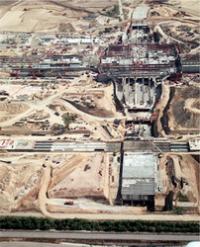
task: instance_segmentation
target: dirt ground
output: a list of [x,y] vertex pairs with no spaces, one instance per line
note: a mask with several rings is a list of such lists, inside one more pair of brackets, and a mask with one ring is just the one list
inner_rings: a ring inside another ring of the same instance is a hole
[[186,0],[170,0],[158,3],[158,1],[152,1],[150,3],[151,8],[149,16],[149,21],[155,24],[155,30],[159,32],[163,39],[171,43],[176,43],[179,45],[179,49],[180,53],[185,54],[191,53],[192,54],[196,54],[199,47],[199,26],[200,14],[198,10],[200,7],[199,1],[193,0],[192,1]]
[[[162,85],[162,94],[160,99],[155,108],[155,112],[157,112],[158,116],[156,120],[156,123],[158,134],[163,137],[170,136],[177,137],[186,138],[191,135],[199,135],[200,117],[200,109],[199,102],[200,88],[197,83],[190,84],[189,86],[184,85],[178,86],[170,85],[168,81],[165,81]],[[185,84],[189,81],[193,82],[194,81],[188,78]]]
[[[8,211],[6,212],[14,211],[20,208],[25,210],[27,209],[36,209],[35,201],[37,198],[37,194],[39,189],[38,184],[40,183],[41,175],[41,157],[39,154],[37,158],[33,156],[35,155],[30,155],[28,161],[27,158],[23,159],[23,155],[14,155],[8,159],[8,156],[2,154],[0,157],[0,169],[1,173],[0,186],[0,212]],[[33,161],[36,165],[30,165]],[[11,162],[9,164],[5,162]]]
[[88,196],[97,197],[104,197],[105,191],[105,190],[108,185],[104,185],[104,180],[107,176],[106,171],[107,162],[104,164],[104,156],[97,154],[93,157],[84,157],[86,156],[81,154],[78,156],[72,157],[66,164],[61,166],[61,168],[55,168],[55,172],[53,169],[53,175],[54,177],[51,182],[49,190],[49,196],[51,197],[66,198],[64,197],[75,198]]
[[[46,217],[61,218],[70,217],[75,214],[85,217],[86,214],[89,218],[96,214],[102,215],[102,219],[107,214],[112,214],[116,219],[126,217],[126,215],[146,215],[145,207],[116,206],[112,206],[113,201],[116,197],[118,187],[119,169],[115,162],[111,162],[111,156],[107,153],[96,153],[92,154],[86,153],[76,154],[78,153],[58,154],[33,154],[13,153],[8,156],[5,152],[0,154],[0,213],[11,213],[29,212],[30,214],[40,212]],[[156,199],[156,206],[163,206],[163,200],[169,191],[174,191],[174,204],[176,205],[193,209],[193,213],[197,213],[197,209],[200,196],[199,179],[199,164],[192,156],[188,155],[169,154],[164,155],[160,160],[160,173],[162,181],[162,193]],[[172,175],[176,178],[176,187],[172,182]],[[181,186],[181,181],[185,182]],[[171,166],[169,162],[171,159]]]
[[38,32],[43,32],[47,31],[54,32],[64,31],[68,32],[71,30],[72,32],[81,31],[81,25],[87,25],[88,27],[89,22],[83,19],[80,22],[80,19],[103,9],[112,5],[117,2],[116,0],[106,1],[81,1],[77,0],[71,1],[67,0],[63,1],[48,0],[36,1],[22,0],[24,1],[13,1],[13,3],[9,2],[0,5],[0,31],[5,31]]
[[98,117],[103,117],[107,118],[114,117],[119,118],[117,117],[122,117],[120,113],[116,111],[116,109],[114,101],[112,96],[113,92],[113,88],[112,84],[110,85],[105,87],[101,89],[92,89],[94,90],[88,89],[84,90],[80,88],[79,93],[67,93],[63,95],[63,98],[67,100],[75,106],[75,107],[84,112]]
[[[74,138],[80,141],[80,137],[85,140],[87,134],[89,139],[106,141],[111,139],[118,140],[122,138],[124,134],[124,128],[123,121],[120,122],[119,126],[113,126],[113,121],[116,119],[123,120],[125,117],[119,112],[116,109],[112,94],[113,90],[112,84],[108,85],[98,84],[90,77],[83,75],[70,81],[63,81],[56,85],[51,82],[48,82],[48,86],[43,87],[46,82],[38,80],[35,84],[31,85],[32,80],[28,86],[15,81],[13,84],[1,84],[0,89],[7,92],[8,96],[0,105],[0,111],[1,115],[0,119],[1,135],[14,135],[18,136],[23,135],[29,135],[40,132],[50,136],[50,138],[56,139],[57,137],[52,135],[55,125],[65,125],[63,118],[63,114],[68,114],[76,116],[74,120],[70,122],[65,131],[63,138],[68,139]],[[25,106],[19,108],[13,107],[16,104],[17,105]],[[93,106],[90,109],[88,104]],[[78,106],[73,103],[77,102]],[[105,130],[105,126],[109,130]],[[75,102],[76,98],[79,100]],[[21,103],[17,103],[21,100]]]
[[[48,208],[54,213],[58,207],[58,212],[62,211],[69,212],[85,212],[87,213],[100,211],[107,207],[111,212],[116,210],[109,205],[115,200],[118,188],[119,170],[115,163],[109,163],[110,158],[110,154],[104,153],[83,153],[79,154],[75,153],[69,154],[51,154],[47,155],[43,154],[13,154],[8,156],[6,153],[0,155],[0,212],[10,212],[31,211],[33,210],[42,212],[44,215],[49,216]],[[72,205],[65,205],[65,201],[73,201]],[[83,200],[85,198],[91,199],[89,204]],[[94,204],[96,200],[100,200],[98,204]],[[81,197],[82,201],[76,201],[80,199]]]
[[174,134],[183,134],[188,132],[191,133],[198,133],[199,131],[199,126],[200,122],[199,115],[199,110],[193,105],[192,110],[191,108],[191,104],[198,103],[199,99],[198,99],[200,92],[200,88],[191,86],[190,87],[186,87],[176,88],[175,90],[175,94],[170,104],[170,107],[168,112],[169,120],[169,127]]
[[193,114],[200,114],[200,100],[199,98],[195,99],[189,98],[191,99],[188,99],[186,100],[184,109],[187,111],[191,112]]
[[199,17],[200,15],[199,10],[200,4],[198,0],[169,0],[168,2],[173,5],[181,9],[187,13],[194,15]]
[[[57,219],[73,219],[77,218],[81,219],[102,220],[143,220],[147,221],[151,220],[160,221],[176,221],[183,222],[192,221],[199,222],[200,218],[200,216],[196,215],[186,214],[182,215],[166,214],[157,214],[153,213],[151,214],[146,212],[140,208],[139,209],[134,207],[129,207],[129,213],[125,214],[120,213],[112,214],[108,213],[104,213],[100,214],[101,213],[92,214],[84,213],[82,214],[78,213],[68,214],[70,213],[63,214],[65,213],[56,214]],[[5,216],[5,215],[12,216],[21,216],[26,217],[30,216],[35,217],[45,217],[40,213],[35,212],[31,211],[33,212],[18,212],[6,214],[7,213],[1,214],[0,212],[0,215]]]
[[25,112],[29,109],[28,105],[27,105],[24,103],[10,103],[4,102],[6,103],[2,102],[4,103],[0,103],[0,122],[1,122],[5,121],[14,117],[18,114]]
[[162,205],[164,202],[162,197],[163,195],[167,195],[172,190],[174,194],[173,199],[174,205],[179,206],[192,207],[196,208],[197,212],[200,212],[200,207],[199,203],[200,199],[200,186],[199,188],[200,180],[199,174],[200,172],[199,164],[194,158],[194,157],[188,154],[179,154],[181,155],[176,154],[166,153],[160,160],[160,172],[163,188],[162,196],[161,197],[157,196],[157,205]]
[[[171,0],[160,2],[158,5],[158,1],[152,1],[154,0],[150,1],[150,2],[153,8],[153,11],[150,13],[153,13],[153,16],[157,16],[166,17],[173,16],[177,14],[177,10],[182,17],[185,15],[186,16],[188,15],[196,17],[200,17],[200,14],[198,10],[200,6],[199,1],[197,0]],[[180,13],[183,12],[183,14]]]

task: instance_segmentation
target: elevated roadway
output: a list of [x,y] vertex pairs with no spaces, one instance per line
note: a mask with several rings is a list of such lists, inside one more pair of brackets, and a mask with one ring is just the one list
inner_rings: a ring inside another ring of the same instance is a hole
[[[95,141],[81,142],[54,141],[53,141],[35,141],[34,145],[25,147],[14,145],[11,147],[4,147],[0,149],[6,150],[12,152],[121,152],[121,147],[122,143],[121,141],[111,142],[99,142]],[[136,140],[125,140],[124,142],[123,151],[136,152],[145,152],[166,153],[170,152],[179,153],[190,153],[189,144],[185,141],[186,142],[181,141],[179,142],[171,140],[158,140],[154,139],[146,140]],[[192,152],[197,154],[198,150]]]
[[162,153],[169,152],[186,152],[186,153],[190,151],[188,142],[176,142],[172,140],[157,140],[151,139],[153,140],[128,140],[124,142],[124,151],[149,152],[158,152]]
[[[71,142],[65,142],[59,141],[61,142],[43,141],[39,141],[37,142],[36,142],[33,150],[31,151],[37,152],[35,151],[43,152],[41,151],[60,152],[103,152],[101,151],[108,152],[120,152],[121,144],[123,143],[119,142],[106,143],[104,142],[85,142],[81,143]],[[166,141],[142,140],[134,140],[132,141],[125,141],[124,144],[124,151],[143,152],[149,151],[150,152],[189,152],[189,146],[187,142],[174,142]]]

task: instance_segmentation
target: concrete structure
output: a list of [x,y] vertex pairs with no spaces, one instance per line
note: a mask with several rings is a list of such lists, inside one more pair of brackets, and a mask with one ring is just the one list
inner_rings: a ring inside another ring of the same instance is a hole
[[144,78],[140,78],[136,79],[132,78],[121,78],[123,79],[118,79],[116,82],[116,95],[121,102],[124,101],[124,107],[128,109],[128,110],[145,111],[151,110],[155,102],[156,97],[156,93],[155,86],[156,82],[152,79]]
[[184,73],[200,73],[200,62],[198,52],[197,53],[192,55],[190,54],[182,55],[181,59],[182,71]]
[[185,62],[185,60],[182,64],[182,72],[185,73],[200,73],[200,63]]
[[149,9],[150,9],[148,5],[144,4],[142,4],[137,7],[136,8],[133,13],[132,16],[132,20],[135,21],[141,21],[147,18],[148,13]]
[[[4,139],[0,139],[0,150],[2,149],[15,152],[25,151],[34,152],[103,152],[101,151],[108,152],[121,152],[122,142],[94,142],[90,141],[86,142],[76,142],[59,141],[55,140],[49,141],[45,140],[41,141],[34,141],[22,139],[20,140]],[[189,150],[189,146],[187,142],[176,142],[168,140],[148,139],[138,140],[131,136],[131,138],[127,137],[123,144],[123,150],[126,152],[156,153],[155,154],[161,153],[176,152],[188,153],[189,152],[194,153],[198,153],[198,149],[191,148]],[[143,124],[142,128],[145,126]]]
[[179,72],[179,68],[177,65],[179,58],[176,46],[172,45],[148,44],[122,45],[110,45],[100,57],[99,72],[104,73],[115,79],[121,77],[136,78],[163,78],[168,77],[174,75]]
[[200,138],[194,138],[196,139],[189,140],[189,147],[190,151],[200,151]]
[[124,155],[123,165],[122,180],[122,186],[121,193],[123,202],[128,202],[132,203],[137,202],[146,202],[153,201],[156,190],[157,176],[157,156],[152,153],[142,153],[126,152]]
[[144,43],[146,44],[126,44],[110,45],[101,56],[99,66],[98,68],[100,73],[105,74],[115,82],[115,93],[117,98],[123,105],[124,109],[130,111],[134,110],[147,111],[151,111],[155,103],[156,97],[156,86],[161,83],[162,80],[169,77],[176,77],[180,74],[179,57],[177,48],[173,45],[167,45]]
[[110,152],[120,152],[121,147],[121,143],[119,142],[110,143],[100,142],[83,142],[85,143],[79,142],[70,142],[54,141],[56,142],[50,141],[36,141],[34,145],[33,151],[44,152],[103,152],[101,151]]
[[26,60],[21,64],[17,62],[12,64],[11,67],[12,69],[10,75],[14,77],[62,77],[64,78],[70,76],[70,72],[74,72],[83,71],[85,70],[87,65],[83,63],[83,57],[78,55],[50,55],[52,56],[47,55],[45,58],[41,58],[40,61],[34,60],[31,65],[32,66],[29,65],[28,60],[24,59]]

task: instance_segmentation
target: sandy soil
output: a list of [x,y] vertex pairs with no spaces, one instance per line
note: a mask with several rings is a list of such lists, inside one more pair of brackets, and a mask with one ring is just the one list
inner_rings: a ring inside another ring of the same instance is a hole
[[198,114],[199,116],[200,112],[199,106],[200,102],[200,101],[199,97],[198,99],[193,99],[191,98],[186,100],[184,108],[185,110],[190,112],[194,114]]
[[69,31],[68,26],[71,25],[75,33],[76,30],[81,31],[81,25],[89,25],[88,21],[83,20],[79,22],[80,18],[84,18],[83,17],[101,10],[106,7],[112,6],[117,0],[107,1],[81,1],[75,0],[71,1],[67,0],[61,2],[59,1],[50,0],[34,1],[34,3],[28,0],[18,1],[18,2],[14,4],[9,3],[0,7],[0,31],[10,31],[33,32],[46,32],[44,31],[56,32],[63,31],[61,30],[65,25],[66,32]]
[[[116,111],[112,96],[113,90],[112,85],[106,86],[100,84],[98,85],[90,78],[84,75],[69,81],[54,86],[50,82],[44,90],[44,87],[39,80],[38,86],[26,85],[20,85],[19,83],[7,84],[1,84],[0,89],[5,91],[9,94],[8,99],[11,100],[18,100],[22,97],[28,108],[26,111],[22,112],[15,111],[15,115],[10,118],[6,118],[0,125],[2,134],[9,135],[29,135],[33,132],[45,130],[47,135],[46,138],[54,138],[48,133],[52,133],[52,126],[55,124],[64,124],[62,116],[65,113],[76,115],[76,119],[69,125],[69,129],[65,134],[65,138],[69,139],[74,138],[78,140],[84,137],[85,132],[90,134],[89,138],[95,140],[118,140],[122,138],[124,133],[124,127],[121,123],[118,128],[113,128],[113,121],[116,119],[125,119],[125,117],[120,113]],[[84,97],[83,102],[88,97],[93,98],[97,107],[93,108],[93,112],[87,113],[82,109],[80,109],[64,99],[73,99],[76,97]],[[111,133],[111,135],[101,126],[105,124]],[[45,120],[49,121],[50,125],[44,127],[44,122]]]
[[[185,197],[184,202],[189,205],[195,207],[199,209],[200,192],[199,187],[199,164],[191,155],[187,154],[178,155],[169,153],[164,155],[160,160],[160,171],[162,182],[163,188],[163,192],[166,196],[170,190],[174,192],[174,205],[181,204],[182,200],[179,195],[181,194]],[[172,176],[175,176],[176,186],[175,186],[172,181]],[[163,201],[158,199],[157,203],[163,203]],[[179,182],[182,180],[184,181],[183,185]]]
[[[112,83],[111,85],[98,89],[84,89],[80,87],[79,92],[80,93],[67,93],[63,95],[63,98],[67,100],[73,104],[76,107],[82,111],[89,114],[99,117],[105,118],[118,117],[122,117],[121,114],[116,111],[116,109],[114,101],[112,96],[113,92],[113,88]],[[87,101],[89,101],[92,103],[87,103]],[[90,108],[89,105],[93,105]],[[79,101],[78,103],[76,102]]]
[[[162,214],[156,214],[142,213],[142,214],[137,211],[135,211],[129,214],[112,214],[108,213],[100,214],[82,214],[78,213],[74,214],[67,214],[59,213],[61,214],[56,214],[57,218],[66,219],[73,219],[78,218],[82,219],[101,220],[144,220],[148,221],[150,220],[161,221],[165,220],[166,221],[178,221],[182,222],[187,221],[194,221],[199,222],[200,220],[200,216],[195,214],[195,215],[186,214],[182,215]],[[27,212],[19,213],[21,212],[5,214],[7,213],[1,214],[0,212],[0,215],[17,216],[28,216],[41,217],[45,217],[41,213],[37,213],[32,211],[33,212]]]
[[68,23],[72,21],[72,20],[76,21],[80,17],[82,17],[86,14],[83,12],[77,12],[70,9],[66,9],[66,8],[50,2],[46,2],[42,4],[41,1],[31,5],[29,1],[23,1],[22,3],[17,5],[13,7],[1,17],[0,22],[0,31],[15,31],[30,32],[45,31],[49,30],[50,31],[54,31],[59,30],[59,25],[62,23]]
[[187,13],[190,14],[200,17],[199,8],[200,8],[200,4],[198,0],[169,0],[168,2],[172,4],[176,7],[180,7],[180,9],[181,9]]
[[[110,161],[110,155],[103,153],[90,154],[82,153],[82,155],[73,153],[69,154],[13,154],[9,155],[1,153],[0,158],[0,213],[25,212],[41,212],[44,216],[56,218],[67,218],[76,215],[82,217],[92,218],[94,214],[98,214],[100,218],[104,218],[111,214],[117,219],[124,218],[128,215],[136,214],[142,217],[142,214],[146,214],[145,208],[141,208],[112,206],[112,202],[116,195],[118,180],[119,175],[114,164],[109,165]],[[167,194],[170,190],[174,191],[174,202],[179,203],[178,197],[178,192],[187,197],[191,206],[196,207],[199,200],[200,192],[198,186],[199,173],[198,164],[190,155],[165,154],[161,159],[160,170],[163,188],[163,196]],[[178,186],[174,187],[170,178],[169,171],[166,167],[166,161],[172,159],[174,168],[171,171],[179,182],[183,178],[187,183],[182,188],[178,182]],[[115,181],[113,183],[112,175]],[[68,200],[69,204],[65,204]]]
[[106,191],[108,187],[108,183],[105,183],[105,180],[107,180],[108,174],[108,169],[105,168],[109,165],[103,160],[106,159],[106,155],[97,154],[88,156],[82,155],[72,157],[67,163],[66,165],[62,165],[61,168],[57,168],[53,171],[53,175],[56,177],[52,180],[49,191],[49,196],[52,197],[64,198],[69,197],[69,198],[88,197],[88,196],[93,197],[108,198]]
[[197,104],[199,100],[198,101],[199,93],[199,87],[184,87],[180,88],[176,88],[174,97],[172,99],[168,113],[169,119],[169,126],[171,130],[175,135],[177,133],[186,134],[189,132],[192,133],[192,132],[197,133],[199,130],[199,113],[198,115],[199,110],[196,107],[191,109],[191,104]]
[[[33,210],[40,211],[46,216],[51,216],[50,210],[55,213],[57,208],[59,212],[74,212],[69,207],[63,205],[67,198],[74,200],[77,198],[91,198],[91,206],[84,200],[76,202],[72,209],[76,212],[81,212],[85,213],[101,211],[103,209],[115,212],[114,208],[108,206],[115,198],[117,191],[118,178],[117,167],[113,165],[109,165],[109,155],[104,153],[88,154],[84,153],[80,154],[43,154],[15,154],[9,155],[1,153],[0,156],[0,197],[1,201],[0,206],[0,212],[15,212]],[[95,198],[103,200],[105,204],[100,203],[94,204]],[[115,182],[109,182],[111,176],[117,176],[113,178]],[[110,194],[110,185],[115,192]],[[60,201],[62,197],[64,200]]]
[[2,102],[4,103],[0,103],[0,122],[3,122],[9,119],[11,119],[18,115],[19,114],[26,112],[29,108],[27,104],[23,103],[6,103]]
[[[0,207],[0,211],[8,211],[8,212],[22,209],[26,210],[26,208],[35,209],[34,203],[37,197],[38,185],[40,178],[40,173],[41,167],[40,162],[40,158],[38,155],[38,160],[34,158],[35,164],[34,166],[30,165],[34,156],[29,156],[30,160],[23,160],[23,156],[16,155],[18,156],[12,156],[9,161],[13,163],[10,165],[8,165],[4,162],[2,162],[7,160],[1,154],[0,169],[1,173],[4,175],[0,180],[0,194],[1,200]],[[29,199],[27,202],[26,197],[29,194]]]

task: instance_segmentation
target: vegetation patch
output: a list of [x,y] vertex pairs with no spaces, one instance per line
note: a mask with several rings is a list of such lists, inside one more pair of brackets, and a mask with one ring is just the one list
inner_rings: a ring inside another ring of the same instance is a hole
[[115,5],[108,9],[104,9],[102,10],[106,12],[103,12],[103,14],[109,17],[114,17],[115,18],[119,16],[119,7],[116,3]]
[[69,127],[70,123],[74,122],[76,120],[77,116],[75,114],[65,113],[62,115],[62,117],[66,128],[69,129]]
[[5,217],[0,217],[0,229],[20,229],[33,230],[37,229],[42,230],[48,230],[52,229],[61,230],[76,230],[97,231],[101,231],[108,232],[112,231],[117,232],[172,232],[179,233],[177,232],[188,233],[199,233],[200,231],[198,222],[183,222],[161,221],[137,221],[125,220],[113,221],[109,220],[99,221],[92,221],[80,219],[69,219],[61,220],[45,218],[29,217],[21,217],[7,216]]
[[187,195],[182,194],[179,190],[177,197],[180,202],[189,202],[189,200],[187,196]]

